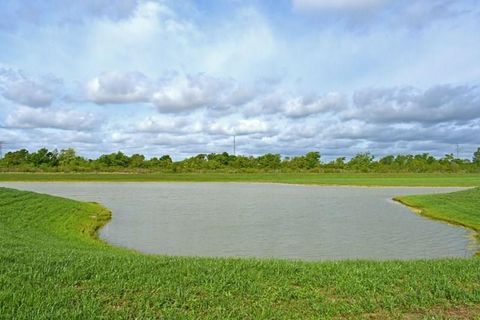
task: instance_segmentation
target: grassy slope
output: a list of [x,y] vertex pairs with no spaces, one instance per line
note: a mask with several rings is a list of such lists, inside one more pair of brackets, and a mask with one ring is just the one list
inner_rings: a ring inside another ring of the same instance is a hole
[[421,195],[398,197],[395,200],[418,210],[420,214],[433,218],[464,226],[480,232],[480,188],[476,188],[458,192],[432,195]]
[[325,173],[321,174],[309,173],[142,173],[103,173],[99,174],[91,173],[0,173],[0,181],[126,181],[192,181],[242,182],[268,182],[310,184],[337,185],[387,186],[480,186],[480,174],[450,174],[446,173],[432,174],[408,173],[369,173],[365,174],[359,173]]
[[394,318],[399,317],[422,318],[426,315],[436,315],[435,319],[460,317],[471,318],[480,313],[480,258],[425,261],[388,261],[384,262],[354,261],[311,263],[282,261],[167,257],[144,255],[109,246],[91,236],[96,228],[106,222],[110,213],[100,206],[51,196],[0,188],[0,318],[34,319],[60,319],[104,317],[109,318],[228,318],[248,319],[265,318]]

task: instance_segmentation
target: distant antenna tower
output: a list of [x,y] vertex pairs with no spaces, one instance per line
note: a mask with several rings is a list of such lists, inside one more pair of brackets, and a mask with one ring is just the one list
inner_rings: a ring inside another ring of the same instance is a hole
[[236,153],[236,137],[234,134],[233,139],[233,154],[235,157]]
[[459,144],[456,144],[456,158],[459,159],[459,157],[460,149]]

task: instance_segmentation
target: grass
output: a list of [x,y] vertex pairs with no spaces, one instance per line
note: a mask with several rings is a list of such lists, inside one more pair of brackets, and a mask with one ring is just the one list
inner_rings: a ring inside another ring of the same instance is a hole
[[160,181],[217,182],[267,182],[301,184],[336,185],[381,186],[456,186],[464,187],[480,186],[480,173],[474,173],[360,173],[213,173],[208,173],[0,173],[0,181],[36,181],[40,182],[53,181],[88,181],[137,182]]
[[[200,318],[221,319],[384,319],[388,318],[429,319],[473,319],[480,314],[480,258],[403,261],[349,261],[312,263],[276,260],[190,258],[146,255],[108,245],[95,238],[95,231],[110,219],[110,212],[100,205],[0,187],[0,319],[79,319],[100,318],[131,319],[135,318],[196,319]],[[452,208],[454,202],[475,201],[458,219],[468,215],[473,217],[478,208],[478,190],[446,198]]]
[[450,193],[430,195],[420,195],[397,197],[394,199],[414,209],[422,215],[432,218],[445,221],[454,224],[463,226],[471,229],[480,232],[480,188],[476,188],[463,191]]

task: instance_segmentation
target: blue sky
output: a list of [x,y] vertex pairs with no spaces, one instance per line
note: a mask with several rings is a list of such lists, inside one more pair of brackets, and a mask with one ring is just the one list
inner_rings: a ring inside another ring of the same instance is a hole
[[368,151],[378,156],[390,153],[412,153],[429,152],[438,156],[456,151],[458,143],[461,157],[470,157],[480,144],[480,5],[477,1],[312,0],[212,0],[208,1],[128,0],[113,1],[101,0],[39,0],[21,1],[5,0],[0,3],[0,138],[8,149],[49,147],[60,149],[74,146],[82,155],[91,156],[121,150],[129,154],[138,152],[151,156],[170,154],[177,159],[199,153],[231,151],[232,135],[237,135],[237,149],[241,154],[254,155],[269,152],[293,155],[319,150],[325,159]]

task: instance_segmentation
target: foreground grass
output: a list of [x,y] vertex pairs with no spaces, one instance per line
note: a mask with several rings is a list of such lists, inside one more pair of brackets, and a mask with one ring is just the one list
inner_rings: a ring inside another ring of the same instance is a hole
[[0,173],[0,181],[36,181],[40,182],[53,181],[90,181],[135,182],[160,181],[216,182],[267,182],[301,184],[336,185],[379,186],[458,186],[463,187],[480,186],[480,173],[462,173],[458,174],[438,173],[322,173],[225,173],[211,172],[209,173]]
[[430,319],[475,318],[480,312],[480,258],[424,261],[350,261],[313,263],[271,260],[187,258],[144,255],[123,249],[111,247],[95,238],[95,230],[109,220],[110,212],[98,205],[28,192],[0,188],[0,318],[32,319],[141,318],[233,318],[242,319],[357,318],[382,319],[389,318]]

